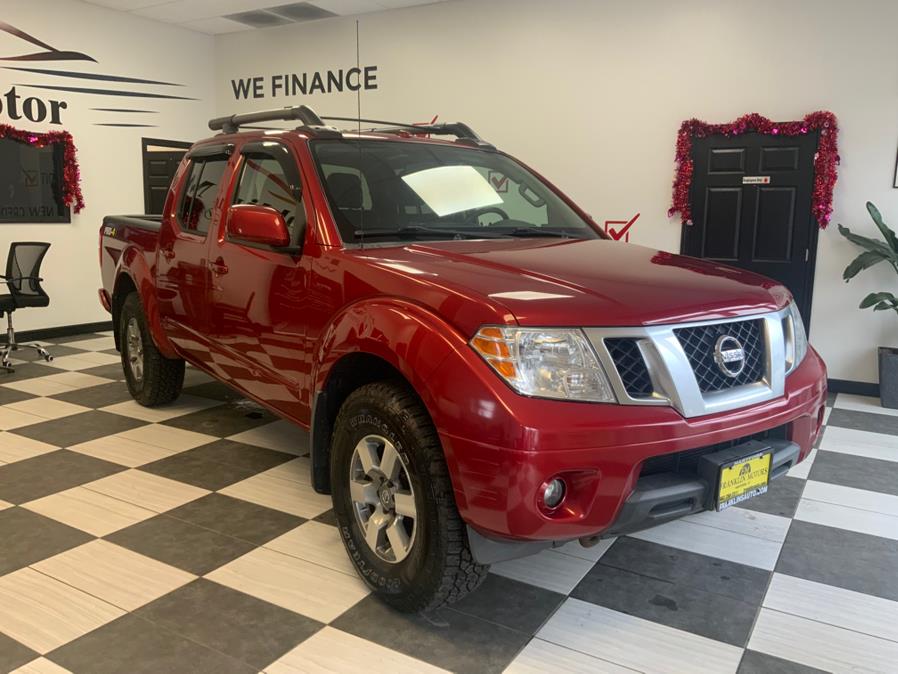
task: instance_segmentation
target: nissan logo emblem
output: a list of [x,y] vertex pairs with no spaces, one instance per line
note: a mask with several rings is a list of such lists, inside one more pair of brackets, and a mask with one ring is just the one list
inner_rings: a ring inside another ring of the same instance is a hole
[[714,349],[714,359],[720,371],[726,376],[732,378],[738,377],[743,371],[746,365],[745,352],[741,343],[735,338],[729,335],[722,335],[717,340]]

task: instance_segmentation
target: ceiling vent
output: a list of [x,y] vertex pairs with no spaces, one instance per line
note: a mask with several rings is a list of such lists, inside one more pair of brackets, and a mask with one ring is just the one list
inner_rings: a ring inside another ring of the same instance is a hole
[[337,16],[337,14],[316,6],[308,2],[295,2],[297,3],[287,4],[269,8],[266,11],[296,22],[310,21]]
[[283,25],[291,23],[291,20],[263,10],[251,11],[226,15],[225,18],[235,21],[254,28],[262,28]]

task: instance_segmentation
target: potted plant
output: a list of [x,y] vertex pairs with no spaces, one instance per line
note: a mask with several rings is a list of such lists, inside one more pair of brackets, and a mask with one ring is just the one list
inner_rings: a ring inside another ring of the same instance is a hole
[[[871,202],[867,202],[866,207],[883,238],[884,242],[852,233],[849,229],[839,224],[839,232],[849,240],[865,250],[844,269],[843,276],[846,282],[862,271],[885,261],[898,273],[898,235],[885,224],[879,211]],[[898,348],[879,347],[879,356],[880,398],[883,407],[898,409]],[[875,311],[892,310],[898,314],[898,296],[889,292],[874,292],[866,296],[860,303],[860,308],[871,308]]]

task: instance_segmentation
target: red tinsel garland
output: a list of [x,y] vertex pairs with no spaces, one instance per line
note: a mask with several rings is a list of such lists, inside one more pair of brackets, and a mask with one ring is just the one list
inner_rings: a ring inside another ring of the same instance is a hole
[[838,124],[834,114],[827,111],[819,111],[810,114],[800,121],[777,123],[756,113],[746,114],[730,124],[710,124],[694,118],[683,122],[678,132],[675,159],[677,168],[673,186],[672,205],[668,212],[669,218],[679,212],[683,224],[692,225],[692,218],[689,195],[694,167],[691,152],[693,138],[701,138],[717,134],[732,136],[753,132],[764,134],[792,136],[803,135],[813,131],[819,131],[818,147],[814,160],[814,183],[812,199],[812,212],[821,228],[825,228],[831,219],[833,190],[837,177],[837,166],[840,160],[837,147]]
[[62,199],[67,207],[73,207],[74,213],[78,213],[84,208],[84,201],[80,185],[80,171],[77,160],[76,151],[71,134],[66,131],[53,131],[46,133],[38,133],[20,130],[8,125],[0,124],[0,139],[8,138],[37,147],[44,147],[50,144],[59,143],[63,144],[64,155],[63,162]]

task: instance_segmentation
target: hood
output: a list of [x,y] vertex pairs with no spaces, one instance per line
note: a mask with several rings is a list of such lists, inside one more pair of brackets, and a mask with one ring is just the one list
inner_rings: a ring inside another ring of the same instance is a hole
[[388,268],[418,282],[428,277],[441,286],[465,296],[479,296],[496,308],[498,316],[511,313],[522,326],[635,326],[725,318],[781,309],[791,299],[787,290],[777,282],[749,272],[703,260],[668,253],[628,243],[603,240],[502,239],[485,241],[448,241],[387,248],[366,248],[362,254],[369,264]]

